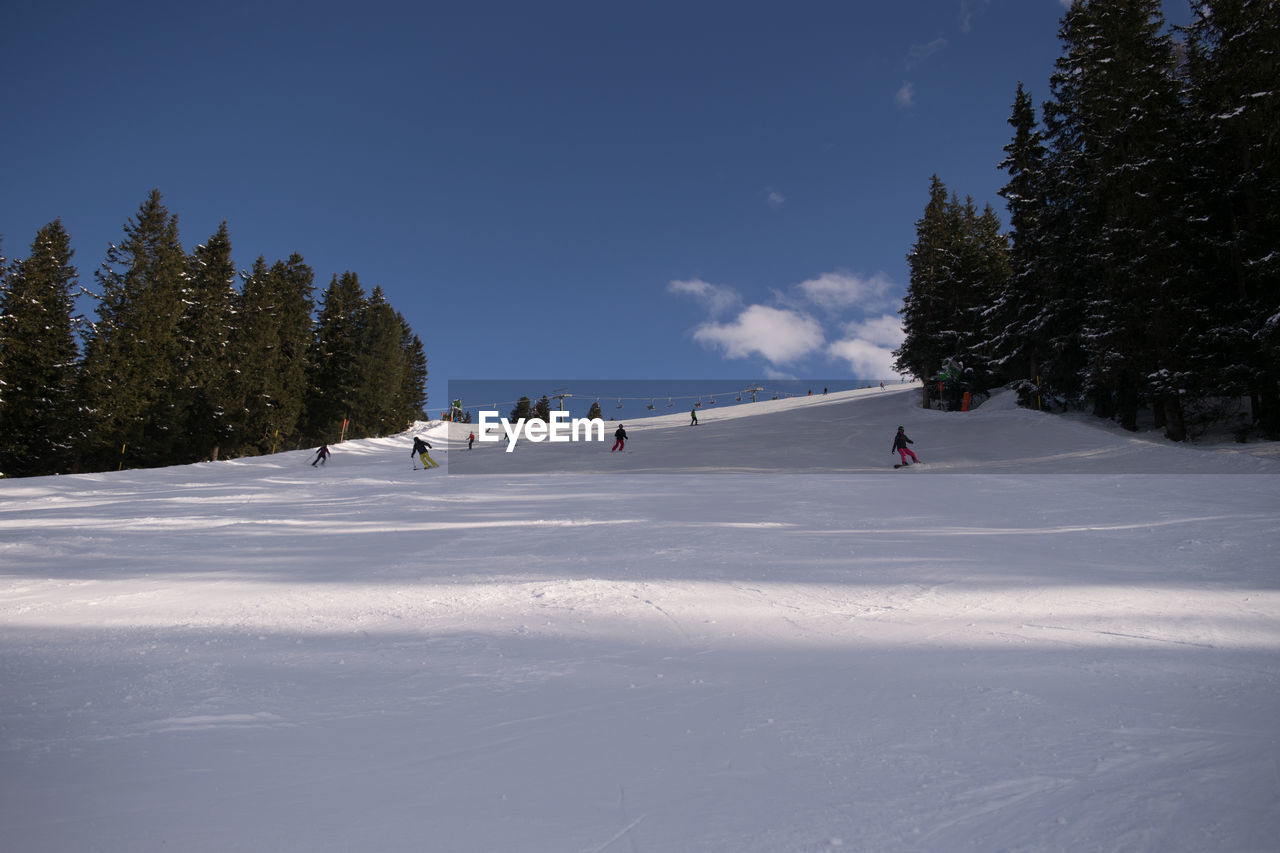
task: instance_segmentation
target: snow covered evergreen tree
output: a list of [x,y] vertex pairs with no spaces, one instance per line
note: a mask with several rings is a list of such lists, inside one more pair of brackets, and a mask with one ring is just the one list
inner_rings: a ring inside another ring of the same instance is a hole
[[401,320],[388,303],[381,286],[375,286],[360,312],[358,345],[355,353],[356,371],[352,394],[352,421],[348,434],[351,438],[390,434],[408,427],[405,413],[396,409],[397,398],[403,387],[404,372],[408,369],[401,343]]
[[511,411],[509,416],[509,420],[514,423],[521,419],[530,420],[533,416],[533,410],[531,400],[526,396],[521,396]]
[[[1074,384],[1079,363],[1059,369],[1061,353],[1071,348],[1071,337],[1079,325],[1064,321],[1064,301],[1058,293],[1051,263],[1053,246],[1050,222],[1047,153],[1031,96],[1019,82],[1009,121],[1014,137],[1004,149],[1007,155],[998,167],[1009,174],[1009,180],[999,193],[1006,199],[1010,220],[1009,276],[999,288],[988,316],[993,363],[1005,381],[1015,383],[1021,404],[1040,408],[1044,389],[1057,385]],[[1059,372],[1072,380],[1066,384],[1048,374]]]
[[[1007,238],[1003,235],[998,217],[989,205],[979,214],[971,197],[962,204],[954,194],[949,197],[945,185],[935,174],[931,179],[929,200],[921,219],[917,221],[917,240],[908,258],[912,277],[902,311],[905,338],[895,355],[895,368],[929,380],[938,375],[946,362],[958,362],[966,367],[965,383],[984,389],[991,386],[989,309],[999,289],[1009,275]],[[926,384],[925,405],[929,405],[930,386]]]
[[223,222],[216,233],[192,252],[183,314],[180,319],[181,357],[180,372],[183,382],[179,394],[186,438],[175,461],[189,462],[217,458],[221,443],[230,437],[229,411],[232,407],[233,379],[233,361],[230,350],[232,308],[236,295],[234,286],[236,273],[231,257],[231,245],[227,224]]
[[73,329],[74,294],[78,273],[72,262],[71,240],[58,219],[38,231],[28,257],[9,268],[0,256],[0,399],[0,476],[21,476],[67,472],[73,466],[77,420],[74,394],[78,352]]
[[111,245],[97,274],[97,321],[87,322],[83,358],[79,363],[72,314],[76,276],[69,239],[59,220],[40,230],[28,259],[12,265],[0,262],[0,476],[167,465],[296,447],[304,441],[337,441],[344,418],[353,417],[352,438],[387,433],[425,415],[427,364],[422,341],[378,287],[367,300],[354,272],[333,277],[320,317],[314,321],[314,273],[299,254],[269,266],[261,255],[237,292],[227,223],[187,256],[180,243],[177,220],[154,189],[126,225],[122,242]]
[[535,405],[531,418],[546,422],[550,421],[551,406],[549,398],[544,394]]
[[954,354],[957,307],[953,300],[959,268],[958,248],[960,243],[959,226],[949,201],[947,187],[935,173],[930,180],[929,196],[923,215],[916,223],[916,241],[907,257],[910,271],[910,282],[902,310],[904,341],[894,353],[896,370],[926,379],[936,376],[946,358]]
[[400,327],[400,346],[404,367],[395,401],[395,409],[401,419],[407,424],[425,418],[425,408],[427,401],[428,365],[422,341],[413,331],[407,321],[400,313],[396,312]]
[[356,273],[347,270],[340,276],[335,275],[322,295],[320,313],[314,329],[311,348],[304,433],[312,442],[337,440],[341,433],[342,422],[357,413],[358,357],[366,296]]
[[988,203],[979,214],[969,199],[964,207],[964,267],[962,278],[965,283],[963,336],[959,348],[959,357],[966,367],[967,381],[974,390],[985,390],[1004,383],[1003,375],[997,362],[993,340],[999,331],[994,325],[993,308],[1010,279],[1012,271],[1009,254],[1009,239],[994,208]]
[[261,255],[244,281],[237,305],[231,350],[236,370],[236,413],[232,420],[237,452],[255,454],[296,446],[301,441],[300,427],[307,391],[307,363],[311,332],[311,300],[313,273],[300,256],[294,253],[287,263],[279,260],[269,268]]
[[1203,281],[1204,313],[1209,317],[1200,334],[1198,369],[1219,393],[1250,395],[1256,419],[1271,436],[1280,436],[1280,256],[1276,235],[1280,233],[1280,49],[1280,0],[1201,0],[1193,5],[1194,18],[1188,34],[1189,126],[1183,161],[1190,164],[1189,223],[1196,225],[1195,243],[1201,250],[1197,269]]
[[185,439],[181,405],[183,344],[180,329],[189,272],[187,256],[179,241],[177,217],[169,213],[158,190],[153,190],[125,227],[124,241],[109,247],[106,261],[95,275],[99,284],[97,316],[86,342],[80,394],[90,426],[85,445],[85,464],[92,470],[158,466],[174,462]]
[[1152,394],[1151,378],[1161,371],[1161,357],[1171,346],[1170,323],[1158,323],[1158,315],[1168,310],[1168,284],[1175,271],[1179,252],[1174,235],[1180,213],[1174,168],[1177,140],[1179,101],[1170,39],[1164,32],[1159,0],[1110,0],[1106,2],[1074,3],[1066,14],[1059,34],[1065,49],[1050,80],[1052,98],[1045,106],[1045,123],[1064,214],[1060,223],[1071,228],[1071,235],[1059,234],[1059,245],[1078,250],[1056,253],[1056,262],[1076,265],[1069,271],[1059,266],[1066,285],[1085,297],[1085,316],[1082,334],[1089,357],[1087,386],[1099,415],[1117,414],[1124,427],[1136,430],[1139,405]]

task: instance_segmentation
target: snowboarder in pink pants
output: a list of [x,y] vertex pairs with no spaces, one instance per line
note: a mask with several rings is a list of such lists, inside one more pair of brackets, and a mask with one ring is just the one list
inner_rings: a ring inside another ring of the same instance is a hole
[[907,457],[909,456],[914,462],[919,463],[919,460],[912,450],[906,445],[914,443],[905,433],[904,427],[899,426],[896,434],[891,452],[896,451],[899,453],[901,460],[901,465],[908,465]]

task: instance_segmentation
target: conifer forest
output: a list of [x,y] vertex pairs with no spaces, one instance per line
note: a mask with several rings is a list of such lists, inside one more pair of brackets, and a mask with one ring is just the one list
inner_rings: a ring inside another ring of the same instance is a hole
[[1012,133],[1001,164],[1010,226],[1006,233],[993,209],[960,199],[935,174],[908,258],[911,279],[902,311],[906,339],[896,354],[898,369],[925,379],[934,406],[950,387],[978,391],[1013,383],[1023,405],[1041,408],[1083,408],[1137,430],[1141,417],[1180,442],[1229,401],[1245,413],[1236,437],[1280,436],[1280,2],[1273,0],[1210,0],[1194,3],[1191,25],[1172,31],[1163,19],[1159,0],[1072,3],[1058,32],[1062,48],[1038,116],[1030,91],[1018,83],[1009,120]]
[[[58,219],[39,230],[25,259],[0,265],[0,473],[17,476],[153,467],[258,454],[401,431],[423,414],[428,367],[421,341],[378,286],[367,294],[353,271],[335,275],[316,301],[314,272],[297,253],[272,264],[260,256],[248,271],[237,273],[227,223],[188,254],[180,241],[177,217],[169,212],[159,191],[151,191],[93,276],[95,286],[82,285],[68,234]],[[96,303],[93,318],[78,312],[83,299]]]

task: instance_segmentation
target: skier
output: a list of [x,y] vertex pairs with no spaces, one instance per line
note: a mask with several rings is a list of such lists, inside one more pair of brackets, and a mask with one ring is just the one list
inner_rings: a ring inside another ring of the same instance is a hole
[[690,425],[699,425],[697,416],[696,407],[691,410],[691,421]]
[[475,440],[475,436],[474,432],[471,432],[468,437],[468,450],[471,450],[473,444]]
[[420,437],[415,437],[411,455],[418,455],[423,465],[424,470],[431,467],[439,467],[438,463],[431,459],[428,452],[431,448],[431,445]]
[[909,449],[906,445],[915,443],[905,435],[904,427],[899,426],[893,444],[891,452],[898,451],[902,462],[894,467],[902,467],[908,465],[907,458],[909,455],[917,464],[920,461],[913,451]]
[[621,423],[615,433],[615,438],[616,440],[611,452],[622,450],[624,447],[627,436],[624,426]]
[[327,459],[331,455],[326,443],[321,446],[317,451],[315,460],[311,463],[314,468],[317,464],[324,465]]

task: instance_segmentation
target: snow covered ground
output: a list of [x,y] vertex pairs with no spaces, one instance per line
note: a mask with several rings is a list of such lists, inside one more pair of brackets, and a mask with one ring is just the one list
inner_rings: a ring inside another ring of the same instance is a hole
[[[1275,445],[1181,448],[1091,422],[1016,410],[1005,395],[966,415],[922,411],[911,388],[772,402],[723,410],[630,422],[628,452],[610,455],[609,444],[476,446],[439,424],[423,429],[453,473],[413,470],[408,436],[340,444],[326,468],[311,468],[309,452],[156,470],[0,482],[0,842],[5,851],[626,851],[1275,851],[1280,833],[1280,465]],[[893,472],[889,448],[896,425],[904,424],[926,466]]]

